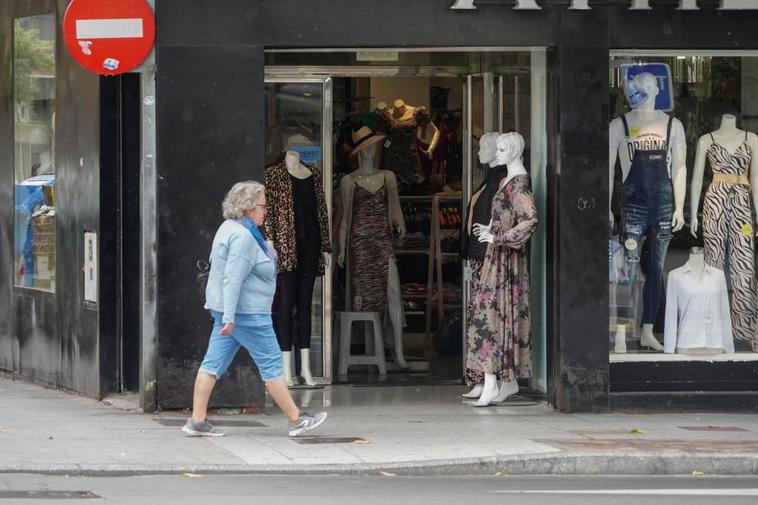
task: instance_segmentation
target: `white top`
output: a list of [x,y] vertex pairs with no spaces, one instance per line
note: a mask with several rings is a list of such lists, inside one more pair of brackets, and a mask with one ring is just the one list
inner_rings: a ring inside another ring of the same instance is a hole
[[668,273],[668,284],[666,298],[666,313],[664,339],[664,352],[673,353],[677,349],[694,349],[699,348],[720,349],[728,353],[734,353],[734,346],[729,303],[726,280],[723,271],[706,265],[701,278],[689,263]]
[[[623,174],[625,179],[630,170],[635,149],[646,150],[661,150],[665,142],[668,126],[669,116],[661,111],[645,116],[641,114],[631,113],[625,115],[629,126],[629,141],[632,145],[628,146],[622,120],[619,116],[611,122],[609,128],[609,148],[617,150],[618,152]],[[670,138],[668,149],[667,163],[670,177],[671,176],[672,148],[678,145],[686,146],[686,138],[683,125],[678,119],[673,118]]]

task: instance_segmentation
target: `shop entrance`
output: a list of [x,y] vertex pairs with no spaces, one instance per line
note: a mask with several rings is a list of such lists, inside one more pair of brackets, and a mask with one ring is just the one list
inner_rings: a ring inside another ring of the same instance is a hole
[[[525,163],[532,171],[535,194],[544,210],[545,188],[545,51],[394,50],[316,51],[273,51],[267,54],[266,81],[266,170],[286,162],[286,153],[295,151],[304,164],[315,168],[322,175],[332,249],[325,275],[316,279],[311,306],[310,369],[316,383],[440,385],[460,383],[464,371],[468,271],[461,257],[461,237],[468,199],[483,181],[488,166],[478,163],[478,139],[486,132],[519,131],[526,139]],[[533,241],[533,345],[535,353],[533,388],[545,392],[544,273],[544,228]],[[376,143],[378,159],[373,162],[383,175],[367,176],[363,145]],[[386,374],[379,363],[365,364],[351,355],[383,355]],[[297,371],[302,365],[296,337],[292,343],[293,368]],[[377,340],[373,333],[372,312],[377,314],[382,334]],[[356,216],[370,233],[356,233]]]

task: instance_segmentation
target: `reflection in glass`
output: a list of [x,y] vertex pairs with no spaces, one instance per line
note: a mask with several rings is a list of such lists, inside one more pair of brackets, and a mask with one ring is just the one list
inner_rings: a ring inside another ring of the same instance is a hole
[[47,15],[19,18],[14,21],[13,68],[15,203],[15,219],[14,282],[16,286],[55,292],[56,240],[55,147],[55,38],[56,28],[54,14]]

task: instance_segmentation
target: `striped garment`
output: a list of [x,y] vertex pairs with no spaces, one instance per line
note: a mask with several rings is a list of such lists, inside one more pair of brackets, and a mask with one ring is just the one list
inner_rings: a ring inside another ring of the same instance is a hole
[[351,286],[351,302],[360,296],[360,309],[354,306],[354,310],[378,312],[384,316],[387,303],[387,286],[390,261],[394,255],[391,232],[388,216],[387,190],[385,185],[373,193],[357,184],[354,190],[352,216],[349,244],[349,258]]
[[[758,352],[758,296],[756,290],[755,249],[751,210],[751,189],[749,184],[721,181],[715,181],[710,184],[705,196],[703,210],[703,231],[705,246],[705,260],[709,265],[728,272],[732,290],[731,313],[734,335],[736,340],[750,342],[754,352]],[[726,174],[740,176],[747,176],[752,156],[746,133],[744,141],[733,154],[715,140],[711,134],[712,142],[708,149],[707,156],[714,174]]]

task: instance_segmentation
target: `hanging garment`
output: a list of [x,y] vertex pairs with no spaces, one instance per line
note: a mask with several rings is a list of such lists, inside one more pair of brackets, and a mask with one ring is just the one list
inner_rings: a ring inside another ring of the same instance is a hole
[[753,352],[758,352],[758,296],[756,286],[754,231],[752,226],[751,191],[748,175],[752,154],[746,135],[744,141],[733,154],[715,140],[711,134],[712,143],[706,153],[714,175],[704,199],[703,212],[703,233],[705,245],[705,260],[709,265],[728,272],[732,290],[731,309],[732,323],[735,340],[751,342]]
[[[314,175],[301,179],[290,175],[292,188],[297,261],[297,267],[293,270],[279,273],[277,277],[277,290],[273,306],[275,330],[282,351],[292,351],[293,344],[299,349],[309,348],[311,339],[311,306],[315,280],[319,272],[321,257],[321,235],[318,217],[318,201]],[[296,331],[293,331],[293,322],[296,322]]]
[[356,183],[353,191],[352,212],[349,234],[348,251],[349,256],[351,303],[360,300],[360,310],[384,314],[387,304],[387,287],[389,271],[389,264],[394,254],[391,229],[388,217],[388,197],[386,183],[373,193]]
[[643,311],[642,324],[654,324],[664,299],[663,272],[665,258],[672,235],[672,219],[674,202],[673,189],[668,169],[667,162],[673,118],[669,117],[665,141],[649,146],[649,149],[643,149],[630,138],[629,127],[625,116],[621,116],[632,166],[622,187],[623,200],[622,205],[623,233],[626,260],[630,279],[634,283],[641,256],[643,241],[647,243],[647,253],[644,257],[643,269],[646,277],[643,292]]
[[[278,272],[292,271],[298,269],[298,263],[292,177],[288,171],[285,161],[267,167],[265,171],[265,183],[268,212],[265,219],[265,230],[266,238],[272,241],[279,255]],[[326,252],[331,253],[332,249],[330,240],[328,215],[321,173],[318,167],[306,165],[313,175],[313,184],[316,192],[317,210],[316,214],[320,236],[320,245],[318,275],[323,275],[325,270],[321,253]]]
[[416,143],[418,122],[418,116],[425,113],[423,108],[419,108],[406,117],[396,118],[388,112],[389,129],[385,143],[386,147],[382,157],[382,168],[394,172],[398,181],[398,188],[402,192],[424,181],[425,179],[417,149]]
[[462,257],[479,261],[483,260],[487,249],[487,244],[480,242],[472,233],[474,224],[488,225],[491,219],[492,205],[503,179],[507,176],[507,166],[490,167],[486,174],[485,179],[469,201],[466,220],[462,236]]
[[668,275],[666,310],[666,320],[664,336],[664,352],[672,353],[678,350],[685,352],[689,349],[718,349],[724,352],[734,353],[734,346],[726,280],[723,271],[706,265],[701,279],[688,261],[684,266],[671,271]]
[[474,260],[470,262],[472,273],[470,298],[467,309],[468,325],[466,330],[467,336],[466,381],[469,387],[482,383],[485,373],[495,374],[500,381],[511,381],[531,377],[531,321],[529,304],[530,290],[529,260],[530,256],[528,243],[538,224],[538,218],[528,175],[519,175],[504,184],[497,193],[493,201],[491,214],[494,243],[488,245],[485,257],[482,261]]

